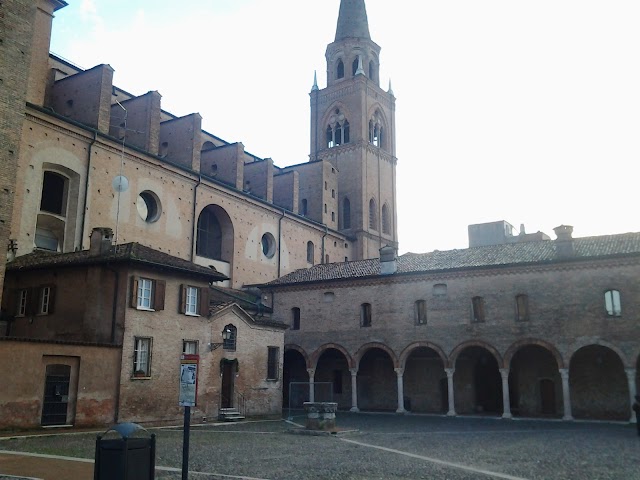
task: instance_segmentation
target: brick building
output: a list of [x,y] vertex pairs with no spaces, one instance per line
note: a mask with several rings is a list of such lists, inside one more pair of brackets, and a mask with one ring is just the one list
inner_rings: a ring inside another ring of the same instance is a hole
[[514,242],[422,254],[408,253],[396,258],[394,248],[382,248],[380,259],[317,266],[294,272],[261,287],[273,303],[274,319],[291,324],[285,338],[285,405],[289,403],[288,381],[332,382],[332,392],[323,391],[324,398],[332,396],[342,408],[376,410],[512,416],[636,420],[630,406],[636,391],[640,358],[640,286],[640,233],[581,238],[572,238],[572,227],[556,227],[557,239]]

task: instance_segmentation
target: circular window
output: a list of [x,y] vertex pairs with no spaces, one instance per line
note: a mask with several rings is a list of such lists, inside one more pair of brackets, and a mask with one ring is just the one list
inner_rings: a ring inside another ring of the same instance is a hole
[[137,210],[140,216],[145,222],[150,223],[156,222],[160,218],[161,210],[160,202],[156,194],[150,191],[143,191],[138,196],[136,204]]
[[261,241],[262,251],[264,255],[268,258],[272,258],[275,253],[275,243],[276,245],[275,239],[271,233],[265,233],[262,237]]

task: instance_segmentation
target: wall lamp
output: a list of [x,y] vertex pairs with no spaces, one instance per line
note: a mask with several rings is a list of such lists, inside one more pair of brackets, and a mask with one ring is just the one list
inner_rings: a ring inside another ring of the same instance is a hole
[[219,343],[209,343],[208,346],[210,351],[213,351],[220,347],[224,345],[225,342],[231,339],[233,333],[229,327],[228,326],[222,331],[221,335],[222,335],[223,342]]

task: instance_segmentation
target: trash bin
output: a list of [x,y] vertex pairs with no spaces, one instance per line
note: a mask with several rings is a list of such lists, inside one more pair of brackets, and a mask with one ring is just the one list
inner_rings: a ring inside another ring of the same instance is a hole
[[[156,443],[155,434],[151,434],[148,438],[130,436],[139,430],[147,431],[142,427],[134,423],[123,423],[115,425],[102,434],[97,436],[96,443],[94,475],[94,480],[153,480],[155,476],[155,449]],[[121,438],[102,438],[110,432],[117,432]]]

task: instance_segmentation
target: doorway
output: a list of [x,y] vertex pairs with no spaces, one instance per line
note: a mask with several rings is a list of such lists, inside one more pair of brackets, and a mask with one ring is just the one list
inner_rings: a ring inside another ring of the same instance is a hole
[[53,364],[46,367],[46,372],[41,425],[66,425],[69,399],[69,388],[71,372],[71,367],[68,365]]
[[234,385],[235,373],[235,361],[223,360],[222,363],[222,376],[221,399],[221,408],[233,408]]

